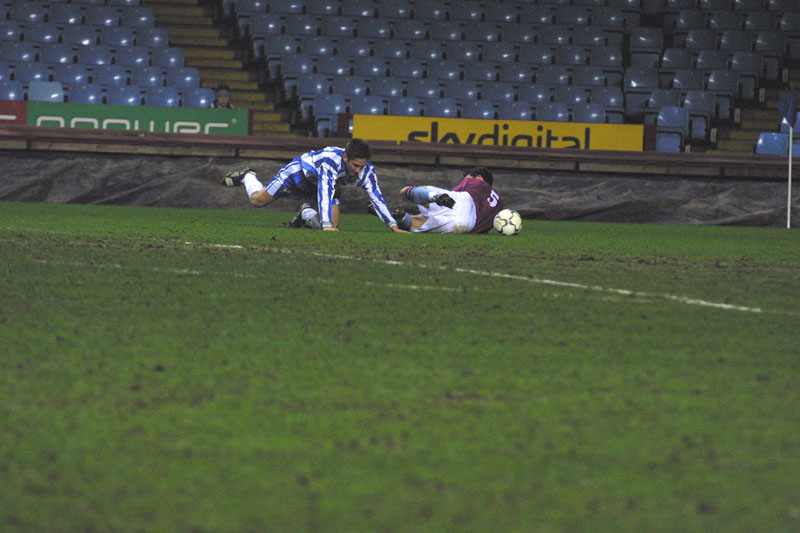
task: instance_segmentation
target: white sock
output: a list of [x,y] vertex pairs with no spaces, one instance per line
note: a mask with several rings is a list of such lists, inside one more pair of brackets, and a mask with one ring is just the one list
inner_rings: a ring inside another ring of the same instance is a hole
[[265,188],[261,182],[259,181],[254,173],[248,172],[244,177],[242,181],[249,199],[252,195],[256,192],[264,189]]
[[321,224],[318,212],[312,208],[308,207],[303,210],[301,214],[301,218],[307,222],[311,226],[316,229],[321,229]]

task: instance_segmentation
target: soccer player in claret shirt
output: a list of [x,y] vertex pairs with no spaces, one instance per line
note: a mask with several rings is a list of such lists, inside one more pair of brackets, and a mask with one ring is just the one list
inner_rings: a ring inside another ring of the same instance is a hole
[[290,227],[297,228],[306,226],[327,231],[337,231],[339,223],[339,201],[337,193],[341,187],[358,186],[364,189],[377,215],[395,233],[408,233],[399,228],[379,189],[376,173],[372,164],[368,161],[371,157],[371,151],[367,141],[355,138],[349,141],[345,148],[329,147],[300,155],[285,166],[264,186],[251,169],[247,168],[229,173],[221,179],[224,186],[244,186],[252,205],[256,207],[266,206],[278,198],[286,197],[304,200],[298,215],[289,223]]
[[471,233],[475,234],[486,233],[492,228],[495,215],[503,208],[503,201],[499,194],[492,188],[493,178],[491,171],[484,167],[475,167],[465,172],[463,180],[451,190],[430,186],[406,186],[400,191],[405,197],[419,205],[420,214],[398,213],[394,215],[398,222],[400,228],[414,232],[449,233]]

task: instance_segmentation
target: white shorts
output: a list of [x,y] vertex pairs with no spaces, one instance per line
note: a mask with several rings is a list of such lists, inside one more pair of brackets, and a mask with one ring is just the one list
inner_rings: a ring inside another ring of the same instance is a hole
[[476,220],[476,213],[474,203],[470,194],[463,191],[455,192],[428,186],[429,189],[448,194],[455,202],[453,208],[449,208],[432,203],[425,205],[419,204],[420,215],[427,217],[426,221],[420,228],[410,230],[414,232],[447,233],[468,233],[474,227]]

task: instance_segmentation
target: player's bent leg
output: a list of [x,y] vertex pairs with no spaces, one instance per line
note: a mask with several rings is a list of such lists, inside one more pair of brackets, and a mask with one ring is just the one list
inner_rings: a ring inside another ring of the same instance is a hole
[[261,207],[265,206],[274,201],[274,197],[265,189],[261,189],[253,192],[250,196],[250,200],[251,204],[255,207]]

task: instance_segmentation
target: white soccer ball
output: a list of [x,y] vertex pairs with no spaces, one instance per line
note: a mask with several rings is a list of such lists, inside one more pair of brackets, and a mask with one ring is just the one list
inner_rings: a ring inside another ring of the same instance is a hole
[[494,229],[501,235],[509,236],[518,234],[520,232],[522,225],[522,219],[519,213],[512,209],[502,209],[495,217],[493,223]]

